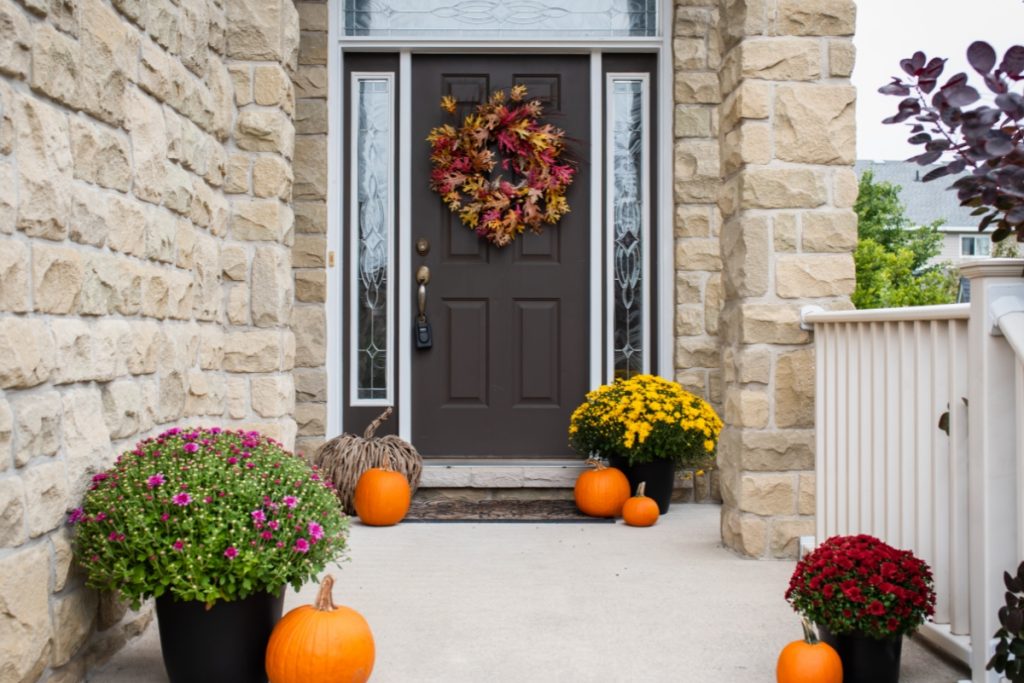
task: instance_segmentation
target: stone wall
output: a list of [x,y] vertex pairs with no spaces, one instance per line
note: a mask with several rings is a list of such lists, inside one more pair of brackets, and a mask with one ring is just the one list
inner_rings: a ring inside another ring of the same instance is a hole
[[[722,300],[719,329],[726,429],[722,437],[719,459],[723,495],[722,534],[726,545],[754,557],[795,557],[798,536],[814,534],[814,358],[810,335],[799,327],[799,308],[811,302],[828,309],[847,308],[854,283],[852,252],[856,243],[856,217],[851,207],[856,199],[854,89],[849,82],[854,56],[855,6],[853,0],[709,0],[706,12],[721,11],[717,41],[723,51],[718,81],[720,100],[718,120],[721,185],[717,205],[721,214]],[[680,7],[677,28],[688,10]]]
[[292,158],[295,145],[293,76],[298,56],[298,14],[290,0],[0,0],[0,681],[77,681],[147,623],[150,611],[135,614],[83,587],[83,575],[73,567],[65,514],[79,502],[90,477],[142,437],[177,423],[254,426],[292,446],[295,438],[293,368],[297,351],[292,330]]

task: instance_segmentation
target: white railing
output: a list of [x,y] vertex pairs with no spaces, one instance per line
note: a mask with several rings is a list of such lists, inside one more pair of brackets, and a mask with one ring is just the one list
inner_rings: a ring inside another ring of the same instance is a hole
[[925,637],[971,666],[973,683],[993,683],[1000,678],[984,668],[992,652],[998,609],[1003,603],[1003,571],[1014,571],[1024,556],[1024,259],[994,259],[962,267],[962,274],[971,279],[972,303],[960,305],[865,311],[825,312],[804,309],[803,322],[814,327],[816,349],[817,541],[838,534],[869,533],[927,559],[935,574],[937,601],[935,620],[920,631]]

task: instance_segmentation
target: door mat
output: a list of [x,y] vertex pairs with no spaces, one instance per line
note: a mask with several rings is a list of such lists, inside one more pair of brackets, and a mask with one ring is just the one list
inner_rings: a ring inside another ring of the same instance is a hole
[[404,522],[459,522],[482,523],[491,522],[514,523],[614,523],[614,519],[589,517],[580,512],[572,500],[536,500],[532,501],[510,500],[457,501],[449,500],[413,500]]

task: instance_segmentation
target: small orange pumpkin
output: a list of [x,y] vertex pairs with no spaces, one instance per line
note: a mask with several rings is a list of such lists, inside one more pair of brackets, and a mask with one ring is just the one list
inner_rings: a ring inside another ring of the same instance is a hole
[[802,623],[804,639],[791,642],[781,651],[777,665],[777,683],[843,683],[843,669],[840,657],[830,645],[820,641],[809,623],[803,618]]
[[357,514],[363,523],[372,526],[389,526],[400,522],[407,513],[411,502],[411,491],[409,483],[404,475],[391,469],[389,457],[384,467],[372,468],[361,474],[356,486],[353,503]]
[[628,499],[623,506],[622,515],[624,521],[628,526],[647,527],[654,525],[660,516],[658,505],[653,499],[645,495],[645,482],[641,482],[638,486],[635,496]]
[[298,607],[290,611],[275,626],[267,646],[265,664],[270,683],[313,683],[330,681],[334,683],[365,683],[370,677],[375,662],[375,647],[372,632],[362,615],[348,607],[334,605],[331,593],[334,581],[329,574],[323,579],[315,604]]
[[591,459],[586,462],[595,469],[582,472],[577,479],[574,489],[574,496],[577,507],[586,515],[597,517],[614,517],[620,515],[624,504],[630,496],[630,486],[627,478],[620,470],[606,466],[599,459]]

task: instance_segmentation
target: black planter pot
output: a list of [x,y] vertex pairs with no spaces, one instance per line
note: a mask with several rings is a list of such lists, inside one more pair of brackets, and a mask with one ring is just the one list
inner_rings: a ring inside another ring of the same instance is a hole
[[843,683],[899,683],[901,653],[903,636],[882,640],[856,634],[833,634],[824,627],[819,626],[820,639],[835,649],[839,655],[843,666]]
[[610,465],[624,472],[629,480],[631,490],[635,495],[638,485],[642,482],[646,482],[645,489],[645,495],[655,500],[658,505],[660,514],[664,514],[669,510],[675,477],[675,463],[669,460],[659,459],[645,463],[640,463],[630,466],[626,457],[619,455],[611,455],[608,460]]
[[163,660],[171,683],[265,683],[267,679],[265,669],[265,651],[270,635],[283,610],[284,589],[279,594],[257,593],[238,601],[218,602],[208,611],[204,603],[196,601],[176,601],[167,594],[155,600]]

